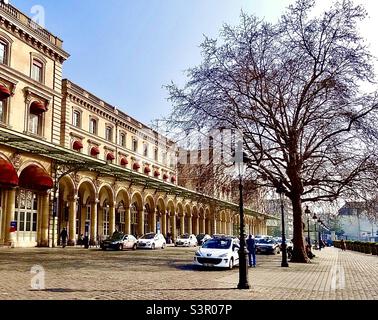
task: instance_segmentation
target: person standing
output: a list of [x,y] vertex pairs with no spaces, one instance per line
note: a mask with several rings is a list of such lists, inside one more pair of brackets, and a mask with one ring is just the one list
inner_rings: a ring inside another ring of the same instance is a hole
[[340,243],[342,251],[346,251],[346,244],[344,240],[345,239],[341,239],[341,243]]
[[247,246],[249,261],[249,266],[252,267],[256,267],[256,247],[255,240],[252,235],[249,235],[249,236],[246,242],[247,242]]
[[65,248],[67,243],[68,234],[66,228],[64,227],[60,234],[61,239],[62,243],[62,247]]

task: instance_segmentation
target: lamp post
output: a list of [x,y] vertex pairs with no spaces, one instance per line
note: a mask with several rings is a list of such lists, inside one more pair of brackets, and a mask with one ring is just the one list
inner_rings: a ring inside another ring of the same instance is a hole
[[[317,218],[316,213],[314,213],[313,220],[314,220],[315,232],[315,240],[317,236],[317,224],[318,216]],[[315,249],[317,249],[317,241],[315,241],[315,247],[316,245]]]
[[321,219],[319,217],[318,221],[319,225],[318,237],[319,245],[319,251],[321,251],[322,245],[322,239],[321,235],[322,227],[322,223],[323,223]]
[[311,211],[310,211],[308,206],[306,206],[305,212],[305,216],[306,214],[308,221],[306,222],[308,222],[307,226],[308,232],[308,243],[311,247],[310,229],[310,223]]
[[284,195],[287,191],[283,184],[282,180],[281,179],[277,188],[276,191],[280,196],[281,208],[282,229],[282,258],[281,267],[289,267],[287,259],[287,253],[286,246],[287,248],[286,242],[285,229],[285,225],[284,206]]
[[240,221],[240,246],[238,254],[239,254],[239,278],[238,289],[249,289],[250,287],[248,280],[248,273],[247,258],[248,252],[246,249],[246,245],[244,225],[244,214],[243,191],[243,177],[242,177],[244,170],[244,161],[248,159],[244,156],[243,149],[243,145],[241,141],[237,145],[237,150],[235,156],[235,164],[238,164],[239,184],[239,197],[240,197],[239,201]]

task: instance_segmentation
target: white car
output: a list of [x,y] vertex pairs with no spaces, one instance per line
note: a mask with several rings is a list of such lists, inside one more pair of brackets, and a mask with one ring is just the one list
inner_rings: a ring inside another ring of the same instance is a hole
[[207,240],[202,246],[195,254],[194,259],[194,264],[199,266],[208,267],[214,267],[227,268],[232,269],[234,266],[239,264],[239,245],[237,241],[229,237],[218,237]]
[[188,246],[186,247],[195,246],[193,247],[197,246],[197,239],[195,235],[191,234],[192,235],[186,234],[182,234],[184,235],[181,235],[176,239],[175,244],[176,248],[178,246]]
[[152,233],[148,233],[138,239],[137,244],[137,248],[153,249],[152,250],[159,248],[164,249],[166,246],[166,241],[165,237],[161,234]]

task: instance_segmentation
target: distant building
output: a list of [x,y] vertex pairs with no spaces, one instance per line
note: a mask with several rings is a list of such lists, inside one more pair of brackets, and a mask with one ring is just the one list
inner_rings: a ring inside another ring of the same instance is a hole
[[347,240],[374,241],[378,242],[378,225],[376,221],[375,223],[368,219],[366,212],[361,203],[357,202],[347,202],[339,211],[338,220],[341,228],[344,232],[343,236],[340,237]]

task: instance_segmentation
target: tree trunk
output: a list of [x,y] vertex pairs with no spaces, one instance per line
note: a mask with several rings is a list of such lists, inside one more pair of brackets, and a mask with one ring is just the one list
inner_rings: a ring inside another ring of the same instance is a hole
[[294,235],[293,244],[293,252],[291,262],[304,263],[308,263],[309,259],[306,253],[303,235],[303,227],[302,214],[301,199],[299,194],[292,194],[291,198],[293,210],[293,220],[294,226],[293,237]]

